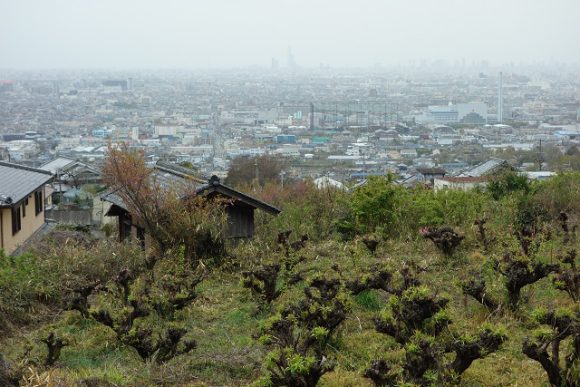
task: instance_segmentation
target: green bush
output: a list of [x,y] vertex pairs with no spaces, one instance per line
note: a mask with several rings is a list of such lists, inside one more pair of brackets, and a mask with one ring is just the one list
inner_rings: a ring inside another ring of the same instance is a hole
[[509,172],[489,182],[487,186],[487,190],[494,199],[497,200],[513,192],[520,191],[527,194],[531,190],[531,186],[527,176],[519,174],[515,172]]
[[67,306],[71,290],[99,281],[104,283],[125,268],[133,269],[143,265],[143,253],[139,247],[131,244],[114,242],[109,240],[99,241],[92,241],[83,233],[60,230],[55,230],[33,246],[28,252],[20,256],[10,257],[0,254],[0,330],[8,328],[9,323],[25,323],[40,316],[29,312],[34,305],[44,305],[58,310]]
[[402,195],[405,195],[404,188],[394,183],[393,176],[370,176],[365,184],[355,189],[351,196],[350,202],[356,230],[361,233],[372,233],[380,229],[387,234],[392,234],[398,221],[398,213],[397,209],[400,204]]
[[576,216],[580,215],[580,200],[578,200],[580,193],[580,172],[572,172],[568,173],[562,173],[544,182],[537,184],[534,191],[533,197],[531,201],[541,207],[550,215],[552,219],[556,219],[561,211],[565,212],[572,216]]

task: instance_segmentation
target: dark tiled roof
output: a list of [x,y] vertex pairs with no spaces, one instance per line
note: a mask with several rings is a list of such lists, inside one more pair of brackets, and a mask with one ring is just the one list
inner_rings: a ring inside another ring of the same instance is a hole
[[463,176],[459,177],[444,177],[438,180],[441,180],[453,183],[473,183],[486,182],[491,180],[492,178],[489,176]]
[[444,174],[447,172],[444,170],[445,169],[433,167],[435,168],[417,168],[416,171],[424,175],[427,174]]
[[[159,162],[154,167],[153,177],[158,184],[163,188],[171,188],[178,189],[186,187],[187,184],[194,183],[197,195],[206,195],[212,192],[217,192],[223,195],[250,205],[252,207],[261,209],[272,214],[277,214],[281,212],[278,208],[236,190],[226,185],[223,185],[216,176],[212,176],[208,181],[200,179],[193,175],[195,172],[186,168]],[[102,200],[107,201],[122,209],[127,210],[126,206],[122,199],[114,191],[110,191],[101,196]]]
[[194,175],[195,171],[180,166],[159,162],[153,168],[152,178],[161,188],[186,189],[193,185],[197,187],[198,186],[207,182],[199,178]]
[[52,180],[53,176],[50,172],[38,169],[11,163],[0,161],[0,206],[9,206],[18,203],[23,200],[34,191],[42,186]]
[[202,186],[198,187],[197,192],[198,195],[204,195],[213,192],[217,192],[225,196],[238,200],[255,208],[258,208],[271,214],[277,215],[281,212],[279,209],[267,203],[236,190],[226,185],[223,185],[216,176],[212,176],[208,182],[208,183]]
[[101,200],[109,202],[125,210],[127,210],[125,204],[121,198],[121,197],[116,194],[116,191],[110,191],[100,196]]
[[205,183],[205,180],[201,179],[196,175],[196,171],[191,169],[174,164],[166,163],[168,162],[158,161],[154,168],[157,173],[162,172],[168,173],[179,177],[191,179],[199,183]]

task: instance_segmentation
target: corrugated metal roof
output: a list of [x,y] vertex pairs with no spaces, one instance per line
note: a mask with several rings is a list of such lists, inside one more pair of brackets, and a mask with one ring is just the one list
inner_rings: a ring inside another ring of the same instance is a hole
[[87,164],[78,161],[62,157],[58,157],[60,158],[55,159],[40,166],[40,169],[52,172],[53,174],[57,174],[57,173],[61,176],[68,175],[73,176],[86,171],[99,175],[101,171]]
[[60,170],[67,166],[75,161],[76,160],[68,159],[70,158],[59,157],[40,166],[40,169],[51,172],[52,174],[56,173]]
[[468,170],[460,174],[460,176],[468,176],[477,177],[486,175],[492,172],[497,168],[507,162],[504,160],[495,158],[491,158],[491,159],[480,164],[471,169]]
[[8,206],[11,204],[15,204],[26,198],[30,194],[37,189],[48,182],[53,178],[53,174],[47,171],[42,170],[11,163],[3,162],[0,161],[0,206]]

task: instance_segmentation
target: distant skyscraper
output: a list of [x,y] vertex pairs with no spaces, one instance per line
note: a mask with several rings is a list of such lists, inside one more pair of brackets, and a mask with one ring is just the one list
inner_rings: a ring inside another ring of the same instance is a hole
[[288,57],[287,59],[289,68],[295,68],[297,67],[292,51],[292,49],[289,45],[288,50]]
[[276,58],[272,58],[271,63],[271,69],[273,70],[277,70],[279,67],[279,63],[277,59]]
[[503,120],[503,73],[501,72],[500,71],[499,76],[498,94],[497,111],[497,121],[500,125],[501,124]]

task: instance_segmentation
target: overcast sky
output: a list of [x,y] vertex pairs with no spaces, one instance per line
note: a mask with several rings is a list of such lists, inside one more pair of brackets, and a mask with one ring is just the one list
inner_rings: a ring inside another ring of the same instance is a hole
[[452,62],[464,59],[468,64],[472,61],[487,60],[494,64],[546,61],[580,62],[580,0],[247,0],[0,0],[0,68],[195,68],[269,66],[272,58],[277,58],[282,66],[286,66],[288,49],[291,45],[297,65],[314,68],[322,63],[334,66],[372,66],[379,63],[386,65],[442,59]]

